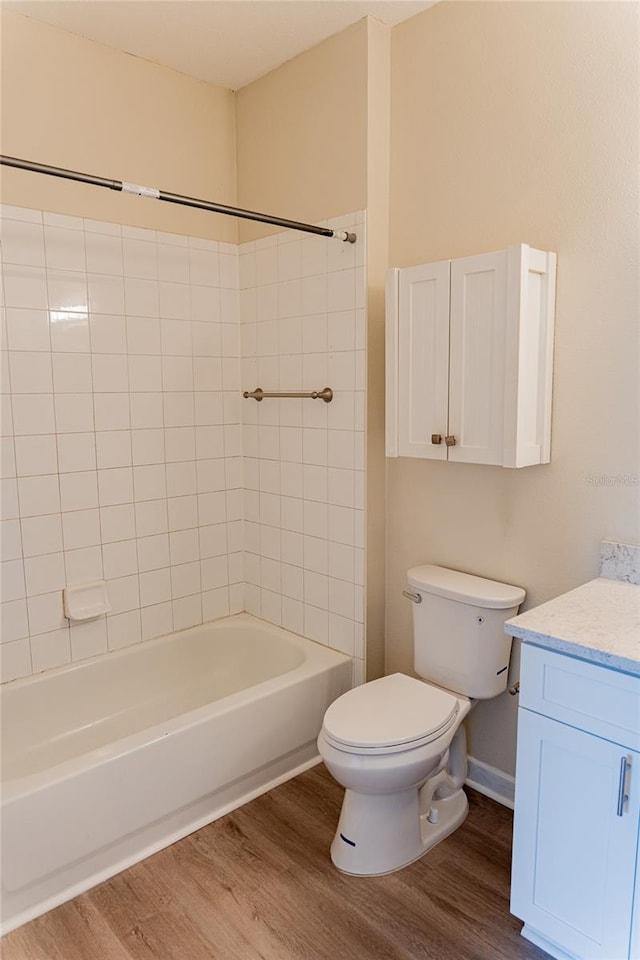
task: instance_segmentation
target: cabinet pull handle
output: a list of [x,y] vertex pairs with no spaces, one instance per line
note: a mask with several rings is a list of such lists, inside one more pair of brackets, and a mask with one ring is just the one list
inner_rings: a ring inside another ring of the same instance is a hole
[[454,446],[456,445],[456,437],[453,435],[447,435],[449,436],[445,436],[445,443],[447,447]]
[[621,818],[624,814],[624,808],[625,804],[629,799],[628,779],[631,771],[631,758],[627,756],[622,756],[620,764],[620,768],[618,792],[617,807],[616,815]]
[[433,445],[437,445],[441,444],[442,438],[441,434],[432,434],[431,437],[431,442]]

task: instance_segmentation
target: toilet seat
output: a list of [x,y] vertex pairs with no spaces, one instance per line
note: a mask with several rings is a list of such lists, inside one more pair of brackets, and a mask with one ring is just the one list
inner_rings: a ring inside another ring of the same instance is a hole
[[372,754],[395,753],[416,748],[438,739],[455,723],[460,707],[460,701],[450,693],[403,674],[397,673],[356,687],[339,698],[327,709],[321,734],[331,744],[341,751],[358,754]]

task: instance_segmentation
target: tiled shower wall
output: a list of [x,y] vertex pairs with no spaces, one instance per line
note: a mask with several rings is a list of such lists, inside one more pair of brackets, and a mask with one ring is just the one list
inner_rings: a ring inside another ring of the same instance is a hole
[[361,680],[364,666],[365,329],[365,236],[364,213],[328,221],[329,228],[354,230],[359,237],[356,245],[290,232],[240,246],[240,296],[242,389],[252,390],[259,385],[264,391],[335,390],[332,403],[308,399],[242,400],[243,427],[246,609],[258,616],[354,656],[354,680]]
[[[355,681],[363,677],[365,414],[365,230],[363,213],[328,222],[330,227],[356,230],[357,245],[290,233],[240,246],[2,206],[1,239],[3,286],[2,326],[1,537],[1,679],[8,680],[244,610],[353,655]],[[112,608],[107,618],[69,625],[62,612],[62,586],[105,578]],[[288,390],[334,388],[334,402],[303,400],[240,400],[240,339],[242,351],[242,389]],[[238,312],[238,253],[241,267],[240,316]]]
[[[242,610],[242,490],[236,246],[4,206],[1,227],[4,306],[2,321],[2,622],[2,680],[8,680]],[[61,592],[63,585],[105,578],[112,609],[106,618],[70,625],[63,615]]]

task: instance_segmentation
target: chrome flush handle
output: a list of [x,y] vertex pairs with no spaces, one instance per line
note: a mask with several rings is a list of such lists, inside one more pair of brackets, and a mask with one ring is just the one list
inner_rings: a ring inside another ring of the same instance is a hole
[[422,602],[422,596],[418,593],[410,592],[403,589],[402,595],[410,600],[415,603],[418,604]]

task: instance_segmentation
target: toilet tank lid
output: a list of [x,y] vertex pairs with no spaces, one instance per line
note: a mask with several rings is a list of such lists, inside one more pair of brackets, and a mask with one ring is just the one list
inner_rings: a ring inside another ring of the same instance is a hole
[[410,569],[407,575],[409,584],[418,591],[443,597],[471,605],[491,609],[507,609],[519,606],[526,596],[525,590],[519,587],[491,580],[435,565],[422,565]]

